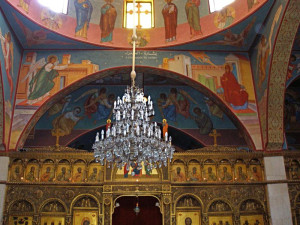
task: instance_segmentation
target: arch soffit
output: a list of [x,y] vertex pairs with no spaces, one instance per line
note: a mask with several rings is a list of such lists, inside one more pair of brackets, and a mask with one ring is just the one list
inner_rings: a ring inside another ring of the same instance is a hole
[[274,50],[271,63],[269,81],[268,89],[267,110],[268,117],[267,126],[266,130],[268,139],[266,149],[269,150],[281,150],[282,148],[284,136],[283,132],[284,132],[283,126],[284,126],[283,116],[284,110],[284,96],[287,70],[294,39],[298,30],[299,23],[298,16],[299,13],[297,9],[299,4],[297,0],[290,0],[287,4],[286,10],[284,15],[277,35],[277,39],[274,45]]
[[[140,72],[158,75],[177,80],[193,88],[208,97],[217,104],[222,111],[227,115],[232,122],[243,135],[246,141],[250,140],[248,141],[251,143],[246,143],[253,149],[255,149],[255,146],[251,136],[243,124],[239,119],[227,105],[214,93],[206,87],[200,83],[196,81],[181,74],[171,71],[159,68],[148,67],[144,66],[137,66],[137,71]],[[89,83],[99,79],[113,75],[117,73],[131,73],[131,67],[127,66],[121,66],[123,67],[118,67],[106,69],[89,75],[82,79],[61,90],[49,99],[41,106],[37,110],[34,114],[31,119],[27,124],[22,133],[16,146],[18,148],[23,146],[31,130],[47,110],[56,102],[64,96],[65,96],[85,85],[89,84]]]

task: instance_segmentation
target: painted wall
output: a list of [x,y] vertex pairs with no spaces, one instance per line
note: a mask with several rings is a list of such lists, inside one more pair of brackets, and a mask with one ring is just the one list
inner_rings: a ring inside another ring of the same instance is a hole
[[[191,1],[173,0],[171,5],[167,6],[165,1],[154,1],[154,20],[155,28],[138,31],[138,43],[139,47],[163,47],[181,44],[195,40],[203,39],[203,38],[219,32],[224,29],[237,24],[249,16],[267,2],[274,2],[265,0],[257,1],[236,1],[220,12],[209,13],[208,4],[207,0],[195,1],[199,3],[190,4]],[[33,0],[29,3],[19,4],[19,0],[9,0],[8,2],[22,13],[41,25],[71,38],[86,42],[104,46],[126,47],[130,47],[131,35],[132,31],[123,28],[122,22],[123,18],[123,1],[119,0],[113,1],[111,5],[106,4],[107,0],[103,1],[87,0],[83,1],[75,0],[70,0],[67,15],[53,13],[39,4],[37,0]],[[106,16],[110,18],[111,24],[105,22],[101,23],[101,16]],[[84,12],[76,14],[76,7],[83,10]],[[263,20],[265,15],[262,11],[259,16]],[[186,13],[190,11],[194,12],[199,10],[199,14],[195,13]],[[171,15],[177,10],[177,17]],[[164,18],[162,13],[164,9],[166,13]],[[165,28],[165,22],[169,24]],[[189,16],[190,22],[187,21]],[[190,10],[192,6],[194,10]],[[192,20],[195,21],[192,25]],[[170,31],[175,30],[176,32]]]
[[[221,99],[242,122],[254,140],[257,149],[261,149],[261,145],[259,128],[254,91],[249,59],[247,54],[239,54],[219,52],[196,52],[174,51],[137,51],[136,65],[156,67],[176,72],[194,80],[205,86]],[[13,135],[15,138],[11,142],[11,148],[14,148],[19,137],[25,126],[39,107],[53,95],[60,91],[62,88],[66,87],[90,74],[109,68],[131,65],[132,55],[131,51],[112,51],[107,50],[103,51],[77,51],[39,51],[35,52],[25,51],[20,72],[19,84],[17,92],[17,103],[15,111],[13,126]],[[51,73],[42,71],[43,66],[48,65],[51,55],[56,66]],[[48,77],[50,79],[45,81],[44,77]],[[225,67],[229,69],[225,72]]]
[[0,113],[4,113],[4,125],[3,123],[4,131],[4,142],[7,147],[9,142],[12,120],[12,116],[14,108],[16,86],[17,82],[22,51],[16,38],[13,32],[6,22],[1,10],[0,13],[0,37],[1,43],[0,50],[0,61],[1,65],[2,81],[3,93],[4,99],[1,99],[0,104],[4,106],[4,110]]
[[261,35],[257,42],[254,46],[253,50],[250,55],[256,93],[258,102],[259,114],[261,125],[264,145],[267,141],[267,89],[269,77],[270,64],[272,59],[273,48],[278,30],[283,14],[286,4],[286,0],[280,0],[276,1],[268,17],[269,18],[266,22],[262,27],[260,31]]

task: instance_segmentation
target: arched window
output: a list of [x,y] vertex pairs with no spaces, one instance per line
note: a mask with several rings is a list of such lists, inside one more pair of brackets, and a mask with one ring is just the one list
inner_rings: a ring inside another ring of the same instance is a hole
[[[137,24],[137,28],[141,29],[145,29],[154,27],[154,13],[153,0],[136,0],[135,12],[136,12],[135,20],[135,24]],[[133,28],[133,1],[131,0],[128,0],[124,1],[124,22],[123,26],[126,28]]]
[[234,2],[236,0],[209,0],[209,4],[210,12],[213,13],[213,12],[221,10],[221,9],[230,4]]
[[68,0],[38,0],[39,3],[44,6],[57,13],[62,13],[67,14],[68,4]]

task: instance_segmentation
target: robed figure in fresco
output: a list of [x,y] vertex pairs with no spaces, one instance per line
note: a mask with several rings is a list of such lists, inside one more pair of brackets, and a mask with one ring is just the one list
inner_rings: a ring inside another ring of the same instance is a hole
[[33,100],[37,101],[41,100],[45,96],[50,94],[49,92],[51,91],[55,84],[53,80],[58,76],[58,74],[57,70],[61,70],[67,68],[68,66],[69,65],[59,66],[57,65],[58,63],[57,57],[52,55],[48,57],[48,63],[45,64],[35,75],[31,80],[29,83],[29,91],[28,100]]
[[75,126],[82,117],[79,116],[81,112],[81,108],[80,107],[76,107],[72,110],[74,111],[66,112],[55,118],[52,122],[53,128],[51,132],[53,134],[51,135],[56,137],[56,146],[60,145],[59,144],[59,137],[67,135],[69,135],[72,131]]
[[115,8],[111,3],[114,1],[112,0],[105,0],[106,4],[104,4],[101,8],[100,28],[101,30],[101,42],[111,42],[116,19],[117,15],[117,13]]
[[176,6],[173,2],[172,4],[172,0],[165,0],[167,4],[164,5],[162,12],[164,20],[165,28],[165,38],[166,42],[168,42],[175,41],[176,39],[177,18],[178,11]]
[[0,27],[0,38],[3,56],[4,57],[4,61],[6,74],[10,89],[10,99],[12,98],[13,92],[13,81],[12,77],[13,73],[13,44],[11,34],[10,32],[6,33],[3,38],[2,32]]
[[92,5],[89,0],[75,0],[74,3],[76,11],[77,24],[75,30],[75,34],[76,38],[77,36],[85,38],[87,38],[87,30],[88,30],[91,17],[91,16],[93,9]]
[[202,33],[200,23],[200,14],[199,12],[200,0],[187,0],[185,7],[186,14],[188,22],[190,27],[190,31],[191,37],[192,38],[195,36],[203,34]]
[[[248,94],[241,86],[237,81],[234,75],[231,71],[231,68],[229,64],[225,64],[225,72],[221,78],[221,84],[224,91],[224,93],[225,101],[231,105],[233,107],[239,109],[243,109],[247,108],[248,98]],[[235,107],[235,106],[239,106],[240,107]]]

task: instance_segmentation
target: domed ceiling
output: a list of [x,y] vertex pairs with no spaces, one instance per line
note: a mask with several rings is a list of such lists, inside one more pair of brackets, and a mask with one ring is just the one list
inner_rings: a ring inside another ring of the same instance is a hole
[[[170,40],[165,37],[166,29],[162,12],[166,4],[166,1],[154,1],[154,28],[148,29],[138,29],[138,47],[147,49],[156,48],[185,49],[192,50],[196,48],[198,50],[228,50],[247,51],[251,46],[256,36],[260,31],[265,19],[274,1],[261,0],[253,4],[245,0],[237,0],[233,3],[222,10],[214,13],[209,13],[208,1],[201,1],[199,6],[200,20],[199,28],[198,32],[193,32],[188,22],[186,11],[185,9],[186,1],[178,0],[171,1],[177,9],[176,28],[175,38]],[[70,49],[83,48],[131,48],[131,40],[132,30],[123,28],[123,0],[115,0],[112,4],[116,12],[115,22],[111,25],[113,28],[113,33],[110,39],[104,40],[101,36],[103,32],[100,27],[101,10],[106,3],[102,1],[90,0],[89,23],[88,29],[86,35],[81,35],[76,34],[76,30],[80,24],[78,24],[80,19],[76,16],[76,9],[77,5],[75,0],[69,0],[68,14],[56,14],[44,7],[36,0],[31,0],[28,10],[21,7],[18,0],[8,0],[8,4],[2,3],[4,12],[14,29],[23,47],[31,49],[50,48],[66,48]],[[11,10],[13,6],[17,11]],[[49,33],[48,29],[54,32]]]

